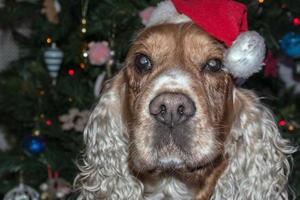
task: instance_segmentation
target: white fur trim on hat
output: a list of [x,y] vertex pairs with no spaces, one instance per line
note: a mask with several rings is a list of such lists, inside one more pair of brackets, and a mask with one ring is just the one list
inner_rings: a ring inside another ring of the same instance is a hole
[[231,47],[226,51],[224,61],[225,66],[234,77],[247,78],[253,74],[261,70],[262,66],[264,65],[263,61],[265,56],[266,48],[264,40],[257,32],[253,31],[249,31],[247,32],[241,33],[233,43]]
[[192,21],[190,18],[185,15],[181,14],[179,14],[171,1],[172,0],[168,0],[160,3],[157,6],[152,13],[148,23],[147,22],[146,27],[166,23],[179,23]]

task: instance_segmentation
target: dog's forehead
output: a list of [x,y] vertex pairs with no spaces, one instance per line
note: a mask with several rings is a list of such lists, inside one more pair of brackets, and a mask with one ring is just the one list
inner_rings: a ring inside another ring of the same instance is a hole
[[155,57],[161,57],[171,53],[176,53],[180,55],[184,52],[190,55],[194,55],[198,58],[190,58],[193,59],[199,59],[199,55],[204,59],[209,56],[218,57],[223,57],[224,46],[213,38],[207,33],[195,25],[191,23],[183,23],[181,24],[164,24],[151,27],[144,29],[138,36],[135,41],[134,45],[140,47],[136,50],[148,51],[146,53],[150,52]]

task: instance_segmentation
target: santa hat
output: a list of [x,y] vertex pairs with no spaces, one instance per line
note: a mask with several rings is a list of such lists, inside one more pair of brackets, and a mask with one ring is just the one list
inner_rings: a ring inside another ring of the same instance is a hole
[[247,31],[248,28],[247,23],[247,14],[245,6],[243,4],[230,0],[168,0],[158,4],[158,5],[154,10],[146,26],[147,27],[165,23],[179,23],[192,21],[193,22],[216,39],[224,43],[228,48],[225,54],[224,61],[224,65],[233,76],[237,78],[247,78],[254,73],[259,71],[263,65],[263,62],[266,50],[263,38],[256,31]]

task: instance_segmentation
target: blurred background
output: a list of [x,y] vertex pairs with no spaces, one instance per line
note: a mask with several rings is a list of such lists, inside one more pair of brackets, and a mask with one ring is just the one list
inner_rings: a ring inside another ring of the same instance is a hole
[[[77,172],[75,162],[79,155],[82,148],[82,132],[91,108],[97,99],[103,82],[110,77],[120,69],[129,46],[135,35],[147,21],[158,0],[17,0],[0,0],[0,200],[6,195],[7,200],[36,200],[40,194],[40,199],[48,200],[61,199],[74,199],[77,195],[71,192],[71,187],[74,177]],[[248,18],[250,29],[258,31],[265,37],[268,48],[264,69],[248,80],[236,80],[237,85],[254,90],[262,97],[262,101],[273,110],[283,137],[289,138],[294,145],[300,145],[300,0],[239,0],[248,6]],[[300,155],[297,151],[293,156],[294,161],[293,170],[290,180],[290,185],[300,200]]]

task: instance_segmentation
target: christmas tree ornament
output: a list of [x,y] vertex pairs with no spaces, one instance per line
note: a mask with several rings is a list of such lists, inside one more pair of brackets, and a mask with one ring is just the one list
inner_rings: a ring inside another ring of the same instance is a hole
[[100,66],[106,63],[110,60],[112,56],[112,52],[109,47],[109,45],[107,41],[102,41],[100,42],[90,42],[88,46],[89,48],[88,54],[89,60],[89,61],[92,65],[96,65]]
[[42,191],[41,195],[41,199],[44,200],[62,200],[66,199],[67,195],[71,193],[71,184],[62,178],[59,177],[59,173],[57,171],[53,171],[51,167],[49,165],[48,168],[48,180],[44,183],[40,185],[40,190]]
[[87,123],[90,112],[87,110],[78,111],[80,110],[76,108],[71,108],[68,113],[60,116],[59,119],[62,124],[62,130],[68,131],[73,130],[78,131],[76,132],[81,132],[83,131],[86,124]]
[[300,35],[293,32],[288,32],[290,33],[285,34],[281,40],[280,43],[281,50],[286,54],[291,57],[295,58],[300,57]]
[[5,195],[3,200],[39,200],[39,193],[32,188],[26,185],[21,182],[19,185],[11,190],[6,194]]
[[[261,70],[263,63],[266,48],[265,45],[264,40],[256,31],[248,31],[246,7],[242,4],[234,1],[222,0],[216,1],[206,0],[198,1],[194,0],[189,1],[173,0],[171,1],[166,1],[159,3],[152,13],[148,23],[145,25],[148,27],[164,23],[179,23],[193,21],[198,26],[218,40],[224,43],[228,48],[225,54],[224,61],[225,70],[232,74],[236,78],[248,78],[253,74]],[[224,13],[231,13],[230,17],[224,17]],[[215,12],[221,10],[223,12]]]
[[53,84],[57,83],[56,82],[56,77],[57,79],[59,69],[63,59],[63,55],[64,55],[62,51],[57,47],[55,43],[52,43],[51,47],[46,49],[46,50],[44,53],[44,60],[46,64],[47,68],[49,72],[49,74],[53,80]]
[[41,11],[42,14],[46,15],[47,18],[50,23],[57,24],[59,23],[59,19],[58,14],[61,10],[61,7],[58,1],[59,0],[44,0],[43,5],[43,9]]
[[33,133],[32,135],[25,137],[24,141],[23,142],[23,146],[26,151],[32,154],[37,154],[42,153],[45,149],[46,146],[45,143],[41,137],[40,134],[36,135]]
[[71,184],[69,183],[65,180],[61,178],[57,177],[58,178],[54,178],[50,179],[46,182],[40,185],[40,190],[42,191],[41,195],[41,199],[50,200],[62,200],[66,198],[69,193],[70,195],[71,191]]
[[143,10],[139,12],[139,16],[143,25],[146,25],[149,21],[151,15],[154,9],[155,8],[151,6],[149,7],[148,7]]

